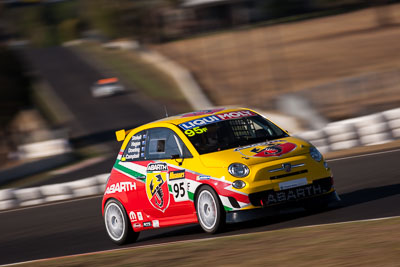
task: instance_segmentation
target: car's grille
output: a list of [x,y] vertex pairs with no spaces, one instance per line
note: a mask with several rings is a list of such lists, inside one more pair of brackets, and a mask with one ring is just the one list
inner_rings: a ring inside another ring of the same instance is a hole
[[309,171],[307,170],[300,170],[300,171],[288,173],[280,175],[272,176],[270,178],[271,180],[283,178],[297,175],[306,173]]
[[308,185],[293,188],[279,191],[270,190],[249,194],[249,199],[252,205],[257,206],[266,206],[299,200],[314,196],[320,195],[326,193],[330,191],[332,187],[332,178],[330,177],[314,180],[313,183]]

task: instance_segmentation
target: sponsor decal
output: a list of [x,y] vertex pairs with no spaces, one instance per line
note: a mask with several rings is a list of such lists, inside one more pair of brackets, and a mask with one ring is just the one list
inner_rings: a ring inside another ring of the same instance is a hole
[[242,110],[244,111],[236,111],[219,114],[214,115],[201,118],[190,121],[180,124],[179,125],[182,129],[187,130],[188,130],[192,129],[196,127],[203,126],[220,121],[224,120],[233,119],[244,117],[253,116],[258,115],[253,112],[246,110]]
[[220,114],[216,115],[217,116],[223,120],[234,119],[244,117],[253,116],[258,115],[254,113],[254,112],[246,110],[242,110],[244,111],[237,111]]
[[157,220],[153,220],[152,223],[154,228],[159,228],[159,221]]
[[237,148],[233,151],[240,152],[243,156],[248,157],[278,157],[288,153],[296,149],[297,145],[293,143],[287,142],[282,140],[278,140],[276,141],[271,141],[269,142],[256,144],[239,148]]
[[183,168],[182,170],[174,171],[169,172],[169,180],[181,179],[185,178],[185,171]]
[[197,180],[208,180],[212,177],[211,176],[205,175],[199,175],[201,176],[197,176],[196,179]]
[[157,172],[168,171],[168,165],[165,163],[151,163],[147,166],[147,170],[148,174],[150,172]]
[[274,204],[283,202],[287,201],[291,201],[299,199],[301,199],[315,195],[326,193],[327,191],[326,189],[322,188],[322,186],[318,184],[312,184],[314,185],[304,186],[297,188],[289,189],[284,191],[272,192],[268,194],[267,199],[267,204]]
[[132,226],[135,228],[140,228],[141,226],[141,224],[140,223],[136,223]]
[[143,225],[143,227],[151,227],[152,226],[152,222],[144,222]]
[[134,182],[118,182],[120,183],[113,184],[107,187],[105,193],[105,195],[110,194],[116,193],[116,192],[120,193],[123,192],[127,192],[131,191],[136,190],[136,183]]
[[180,124],[179,126],[185,130],[189,130],[195,128],[195,127],[204,126],[208,124],[214,123],[220,121],[221,121],[221,119],[215,115],[214,115],[206,117],[202,118],[201,118],[187,122]]
[[170,202],[170,198],[167,180],[167,176],[168,166],[166,163],[151,163],[147,166],[146,189],[146,194],[151,205],[155,208],[163,212],[168,208]]
[[136,213],[133,211],[132,210],[129,214],[129,219],[130,217],[131,222],[142,221],[143,219],[142,213],[140,212],[136,212]]
[[131,222],[133,222],[137,221],[137,218],[135,212],[131,211],[129,214],[129,215]]

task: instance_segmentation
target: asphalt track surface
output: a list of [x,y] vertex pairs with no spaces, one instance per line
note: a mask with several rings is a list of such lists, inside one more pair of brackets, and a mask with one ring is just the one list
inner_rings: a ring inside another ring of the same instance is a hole
[[[111,242],[106,235],[101,215],[101,197],[89,198],[42,206],[28,208],[0,213],[0,264],[12,263],[61,256],[114,249],[119,247]],[[335,186],[342,199],[342,206],[319,213],[309,214],[300,209],[277,216],[261,220],[229,226],[227,231],[216,236],[233,235],[244,233],[266,231],[285,228],[384,217],[400,215],[399,205],[400,201],[400,169],[398,165],[400,154],[398,150],[380,154],[366,155],[341,159],[331,160],[329,163],[333,170],[335,177]],[[177,227],[153,230],[142,232],[137,242],[128,246],[134,247],[152,244],[157,244],[174,241],[207,238],[211,236],[202,232],[197,224]]]
[[37,73],[42,79],[46,80],[53,90],[55,94],[65,105],[73,118],[64,125],[70,129],[72,137],[90,136],[95,137],[100,134],[114,134],[114,130],[118,130],[124,128],[130,128],[159,118],[163,116],[163,106],[156,103],[149,99],[133,88],[127,88],[127,93],[104,98],[92,98],[90,91],[91,86],[98,80],[106,77],[96,69],[89,65],[67,48],[61,47],[51,47],[49,48],[27,48],[23,50],[23,54],[29,67]]

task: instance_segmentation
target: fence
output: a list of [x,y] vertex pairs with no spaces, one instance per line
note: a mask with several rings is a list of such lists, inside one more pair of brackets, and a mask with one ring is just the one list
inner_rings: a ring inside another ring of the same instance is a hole
[[[336,150],[349,149],[353,147],[386,143],[396,139],[400,139],[400,108],[390,110],[370,115],[347,120],[340,121],[329,124],[321,130],[304,132],[296,135],[309,141],[319,148],[322,153]],[[70,182],[30,188],[16,189],[8,189],[0,190],[0,210],[5,210],[63,200],[90,196],[103,194],[109,173],[105,173],[84,179]]]
[[400,108],[390,110],[356,118],[330,123],[320,130],[309,131],[297,134],[297,136],[309,141],[317,147],[323,153],[338,150],[349,149],[358,146],[365,146],[385,143],[400,138]]

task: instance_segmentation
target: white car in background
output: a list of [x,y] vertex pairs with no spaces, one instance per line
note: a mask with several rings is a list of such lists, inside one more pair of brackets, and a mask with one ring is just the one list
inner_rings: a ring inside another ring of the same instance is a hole
[[108,78],[106,79],[101,79],[96,82],[91,88],[91,90],[92,96],[97,98],[100,97],[105,97],[125,92],[125,88],[119,82],[118,78]]

